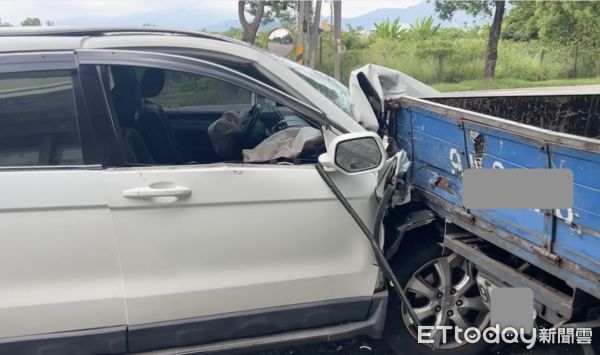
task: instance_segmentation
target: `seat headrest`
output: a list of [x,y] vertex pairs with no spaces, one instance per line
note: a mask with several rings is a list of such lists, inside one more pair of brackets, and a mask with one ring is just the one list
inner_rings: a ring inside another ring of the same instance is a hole
[[125,66],[111,66],[111,70],[114,83],[114,86],[112,90],[112,98],[119,122],[122,126],[131,127],[134,122],[134,116],[136,111],[139,106],[141,101],[139,87],[133,68]]
[[142,98],[150,98],[158,96],[161,92],[164,86],[165,82],[165,77],[164,70],[160,69],[153,68],[149,68],[145,70],[143,75],[140,81],[140,86],[141,94]]

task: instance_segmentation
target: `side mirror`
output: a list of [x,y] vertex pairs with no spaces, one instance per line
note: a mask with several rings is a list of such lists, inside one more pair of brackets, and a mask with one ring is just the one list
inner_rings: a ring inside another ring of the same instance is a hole
[[386,152],[381,139],[378,135],[372,132],[361,132],[344,134],[336,137],[332,140],[327,149],[327,153],[322,154],[319,158],[319,163],[328,170],[338,170],[348,175],[354,175],[374,172],[379,170],[385,162]]

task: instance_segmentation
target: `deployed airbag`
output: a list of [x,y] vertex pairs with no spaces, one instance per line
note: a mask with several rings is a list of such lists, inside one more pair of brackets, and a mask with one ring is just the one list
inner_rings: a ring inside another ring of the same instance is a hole
[[291,127],[286,129],[276,132],[264,140],[253,149],[246,149],[242,150],[244,162],[261,162],[281,158],[295,159],[306,149],[314,148],[322,139],[321,131],[311,127]]

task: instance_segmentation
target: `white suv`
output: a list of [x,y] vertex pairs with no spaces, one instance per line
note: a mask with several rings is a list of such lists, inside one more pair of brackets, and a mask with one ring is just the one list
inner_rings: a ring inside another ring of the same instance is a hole
[[[349,90],[330,77],[245,44],[214,35],[150,29],[10,30],[0,32],[0,309],[0,353],[72,354],[100,354],[153,351],[178,352],[227,351],[303,341],[321,341],[361,335],[381,337],[387,315],[392,348],[424,350],[407,331],[406,314],[389,294],[372,246],[356,219],[376,230],[378,172],[387,157],[380,137],[365,130],[353,118]],[[410,270],[401,262],[420,255],[441,256],[437,243],[423,249],[400,248],[406,255],[397,257],[394,265],[403,282],[424,263],[413,263]],[[351,215],[341,202],[348,202],[357,215]],[[332,181],[344,198],[333,193]],[[396,233],[392,223],[385,230]]]

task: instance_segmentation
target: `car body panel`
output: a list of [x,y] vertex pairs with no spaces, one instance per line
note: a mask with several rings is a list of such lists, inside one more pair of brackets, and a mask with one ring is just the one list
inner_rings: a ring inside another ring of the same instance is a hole
[[[24,166],[0,168],[0,243],[0,295],[0,338],[104,327],[122,326],[126,324],[125,300],[122,275],[113,226],[103,183],[101,165],[82,165],[78,166]],[[8,104],[8,109],[16,109],[19,104],[28,105],[20,113],[22,122],[30,122],[29,113],[36,112],[36,99],[53,101],[44,108],[64,113],[50,112],[35,123],[42,133],[46,124],[67,114],[61,110],[71,109],[60,101],[71,94],[65,90],[77,92],[76,83],[66,75],[63,81],[28,80],[29,87],[19,90],[4,90],[0,95]],[[37,70],[66,72],[76,68],[74,54],[49,52],[44,54],[25,53],[0,55],[0,74]],[[77,121],[82,133],[85,123],[81,100],[74,98]],[[11,131],[10,122],[3,122],[2,137],[14,137],[18,131]],[[11,154],[24,154],[17,150]]]
[[3,197],[0,201],[0,259],[1,278],[0,287],[0,338],[119,325],[126,324],[124,288],[115,236],[100,169],[90,170],[56,170],[0,171],[0,193]]
[[[138,324],[342,298],[373,295],[378,272],[368,242],[318,175],[313,166],[269,166],[203,165],[166,168],[123,168],[106,170],[104,174],[119,248],[123,263],[129,324]],[[169,182],[192,189],[191,196],[177,200],[131,199],[123,196],[124,189]],[[358,177],[355,181],[339,176],[346,184],[351,197],[363,211],[372,209],[372,183],[365,183],[365,179],[374,180],[373,176]]]

